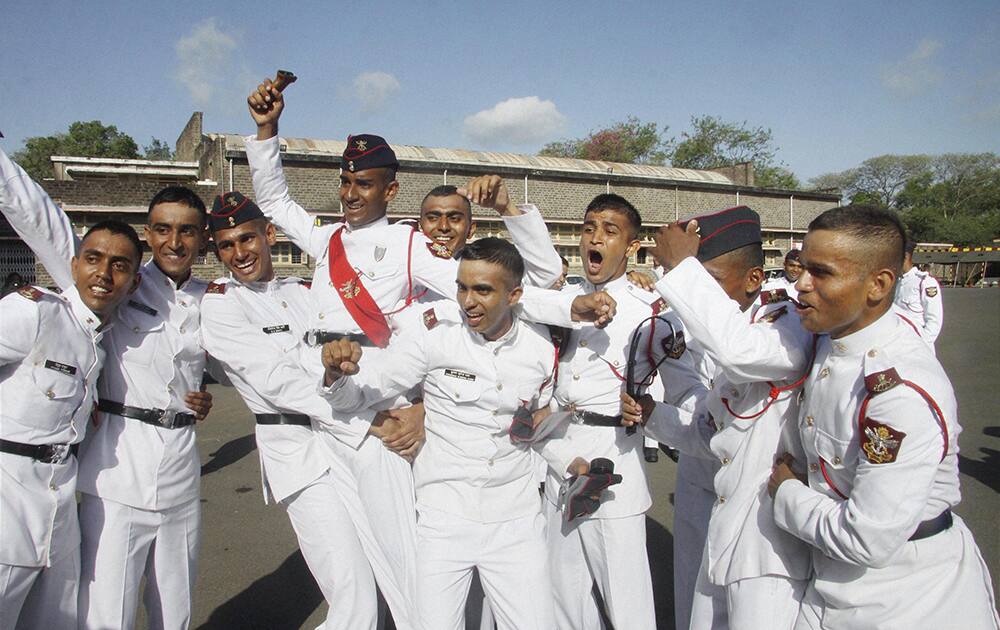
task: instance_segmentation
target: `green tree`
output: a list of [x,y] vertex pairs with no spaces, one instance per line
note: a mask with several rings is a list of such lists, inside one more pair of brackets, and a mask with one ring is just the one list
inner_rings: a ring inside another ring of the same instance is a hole
[[888,154],[867,159],[858,167],[837,173],[825,174],[811,180],[814,187],[823,189],[832,188],[840,190],[845,198],[854,203],[867,203],[889,208],[896,206],[896,198],[902,191],[910,180],[928,171],[931,166],[931,157],[927,155],[901,155]]
[[144,159],[151,160],[174,160],[174,153],[167,142],[153,137],[150,144],[144,146],[143,153]]
[[586,137],[579,139],[565,139],[550,143],[543,147],[538,155],[626,163],[651,164],[658,165],[666,162],[668,143],[664,138],[667,126],[661,128],[655,123],[644,123],[634,116],[630,116],[624,121],[615,123],[609,127],[590,132]]
[[24,149],[14,154],[14,158],[35,180],[53,176],[51,155],[61,155],[87,157],[139,158],[138,146],[129,135],[119,131],[114,125],[104,125],[98,120],[86,122],[78,121],[71,124],[67,132],[55,134],[51,136],[31,137],[26,140]]

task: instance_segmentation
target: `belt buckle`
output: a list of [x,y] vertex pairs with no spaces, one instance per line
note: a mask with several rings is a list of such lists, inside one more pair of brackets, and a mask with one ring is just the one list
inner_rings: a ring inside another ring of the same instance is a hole
[[66,444],[53,444],[49,446],[49,453],[38,461],[45,463],[54,464],[59,464],[65,462],[68,458],[70,454],[70,445]]
[[570,404],[563,408],[563,411],[570,413],[570,422],[574,424],[583,424],[583,419],[581,413],[577,409],[575,404]]
[[177,412],[172,410],[168,410],[154,409],[154,412],[157,412],[159,417],[155,421],[163,427],[170,429],[174,428]]

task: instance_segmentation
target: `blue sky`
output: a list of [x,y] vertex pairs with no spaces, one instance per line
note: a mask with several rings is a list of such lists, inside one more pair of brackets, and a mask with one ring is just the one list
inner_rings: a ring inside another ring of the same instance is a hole
[[18,150],[26,137],[64,131],[72,121],[98,119],[132,135],[141,146],[154,136],[173,143],[192,111],[204,111],[206,131],[252,133],[244,99],[250,88],[280,67],[292,70],[301,78],[290,90],[281,134],[291,137],[344,138],[348,133],[377,132],[398,143],[533,153],[550,140],[578,136],[631,115],[669,127],[671,136],[687,129],[692,115],[710,114],[772,128],[781,159],[803,179],[846,168],[883,153],[1000,151],[1000,2],[585,2],[295,2],[38,2],[6,0],[0,24],[1,77],[6,88],[0,103],[0,129],[7,152]]

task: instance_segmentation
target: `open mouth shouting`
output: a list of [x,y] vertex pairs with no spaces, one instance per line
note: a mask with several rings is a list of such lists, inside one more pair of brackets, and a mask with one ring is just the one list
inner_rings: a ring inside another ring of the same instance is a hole
[[586,252],[585,269],[588,278],[592,279],[600,276],[604,260],[604,254],[594,249],[591,249]]

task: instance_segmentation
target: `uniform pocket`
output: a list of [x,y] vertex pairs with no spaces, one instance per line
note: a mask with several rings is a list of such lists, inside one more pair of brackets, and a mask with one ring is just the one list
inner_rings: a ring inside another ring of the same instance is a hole
[[468,404],[477,402],[482,395],[483,387],[479,380],[472,374],[456,369],[446,369],[443,376],[438,382],[441,392],[452,401],[457,404]]
[[857,448],[851,448],[853,440],[842,440],[834,437],[817,428],[815,432],[814,443],[816,451],[821,458],[825,461],[827,466],[835,470],[840,470],[854,463],[857,458]]
[[163,342],[161,332],[165,325],[163,319],[132,309],[120,309],[120,321],[115,323],[112,333],[115,337],[119,350],[124,361],[144,366],[151,366]]

